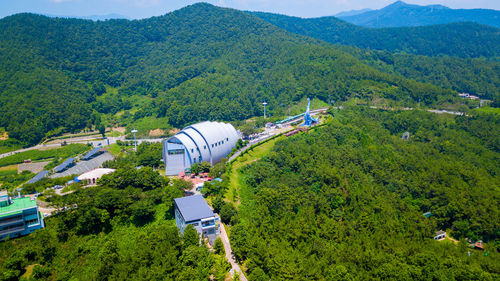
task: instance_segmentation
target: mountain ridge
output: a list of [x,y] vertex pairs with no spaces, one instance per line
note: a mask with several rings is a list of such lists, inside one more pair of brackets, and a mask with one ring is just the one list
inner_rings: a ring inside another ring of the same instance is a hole
[[373,28],[394,27],[421,26],[440,24],[444,24],[456,22],[473,22],[500,28],[500,11],[489,9],[454,9],[441,5],[434,5],[422,6],[413,4],[409,4],[402,1],[397,1],[381,9],[369,11],[353,15],[341,15],[339,18],[356,25]]
[[[17,14],[0,20],[0,67],[0,127],[4,127],[11,137],[30,144],[57,133],[95,127],[104,122],[109,126],[127,125],[148,118],[159,118],[170,127],[178,127],[204,120],[236,121],[262,114],[261,101],[266,100],[272,115],[307,96],[324,100],[345,100],[352,96],[375,97],[399,100],[410,95],[415,100],[430,104],[452,99],[455,95],[454,91],[388,74],[362,63],[352,56],[322,41],[293,34],[248,13],[202,3],[189,6],[162,16],[133,21],[123,20],[94,21],[76,19],[52,18],[30,14]],[[372,85],[368,91],[365,84]]]
[[405,52],[419,55],[436,56],[481,57],[500,57],[500,29],[489,26],[466,22],[414,27],[368,28],[355,25],[334,17],[302,18],[262,12],[253,12],[253,14],[277,26],[297,34],[308,36],[332,43],[348,45],[379,50],[387,50],[393,52]]

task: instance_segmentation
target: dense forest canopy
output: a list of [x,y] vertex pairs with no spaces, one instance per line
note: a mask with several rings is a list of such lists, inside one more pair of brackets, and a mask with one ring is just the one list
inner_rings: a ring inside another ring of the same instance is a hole
[[445,55],[469,58],[484,57],[500,57],[500,29],[471,22],[463,22],[428,26],[384,28],[367,28],[358,26],[345,22],[334,17],[308,18],[307,19],[276,14],[259,12],[253,14],[277,26],[294,33],[308,36],[332,43],[349,45],[358,47],[396,52],[403,52],[421,55],[432,56]]
[[[500,197],[499,138],[500,123],[495,115],[482,115],[463,117],[442,116],[421,111],[392,112],[358,108],[335,112],[334,120],[326,126],[277,142],[272,151],[260,160],[243,168],[243,183],[240,188],[238,219],[231,229],[231,240],[236,257],[248,268],[250,280],[370,280],[374,279],[397,280],[495,280],[500,277],[499,256]],[[467,249],[464,238],[487,241],[486,252]],[[457,244],[450,241],[433,241],[433,235],[439,229],[460,240]],[[406,131],[410,132],[410,138],[407,142],[400,137]],[[432,212],[433,216],[426,218],[424,212]]]
[[[100,126],[104,121],[110,125],[123,125],[158,118],[173,128],[201,120],[239,120],[262,114],[261,100],[269,101],[270,114],[282,114],[289,106],[305,97],[318,98],[326,102],[344,100],[354,97],[372,100],[410,101],[410,107],[420,100],[427,106],[456,103],[456,86],[443,83],[428,84],[431,79],[417,71],[408,79],[393,71],[378,67],[374,58],[368,64],[334,46],[312,39],[292,34],[266,22],[253,15],[235,10],[215,7],[208,4],[196,4],[162,16],[141,20],[113,20],[94,22],[89,20],[54,18],[30,14],[20,14],[0,19],[0,126],[5,128],[10,138],[19,140],[25,145],[36,143],[45,137]],[[493,96],[497,83],[493,81],[485,83]],[[479,81],[461,80],[479,86],[487,78],[481,77]],[[478,34],[490,34],[487,28],[477,27]],[[489,38],[494,50],[499,46],[494,36]],[[485,49],[488,44],[476,40]]]
[[[215,280],[223,281],[229,268],[224,256],[224,250],[211,251],[204,245],[199,246],[198,234],[194,228],[188,229],[181,236],[173,219],[173,198],[182,197],[186,182],[176,180],[170,180],[160,175],[150,167],[135,170],[136,160],[134,155],[132,159],[122,160],[119,168],[113,173],[102,178],[98,186],[82,189],[81,187],[74,192],[63,197],[54,194],[46,199],[59,210],[56,215],[46,218],[46,228],[24,237],[0,243],[0,280],[50,280],[186,280],[209,280],[212,275]],[[139,159],[142,153],[138,153]]]

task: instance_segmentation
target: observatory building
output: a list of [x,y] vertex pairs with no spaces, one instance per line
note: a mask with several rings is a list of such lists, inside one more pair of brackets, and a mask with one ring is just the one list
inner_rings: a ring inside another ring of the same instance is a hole
[[231,124],[207,121],[188,126],[168,139],[163,141],[163,157],[165,164],[165,175],[177,175],[189,168],[195,163],[199,163],[205,161],[213,165],[228,155],[235,146],[237,141],[240,137],[236,130]]

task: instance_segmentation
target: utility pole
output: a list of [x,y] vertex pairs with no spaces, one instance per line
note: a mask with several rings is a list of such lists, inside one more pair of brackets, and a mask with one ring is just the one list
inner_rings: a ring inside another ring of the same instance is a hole
[[131,131],[134,135],[134,141],[135,151],[137,151],[137,146],[136,133],[138,132],[135,128]]
[[267,102],[265,101],[262,103],[264,107],[264,119],[266,119],[266,108]]

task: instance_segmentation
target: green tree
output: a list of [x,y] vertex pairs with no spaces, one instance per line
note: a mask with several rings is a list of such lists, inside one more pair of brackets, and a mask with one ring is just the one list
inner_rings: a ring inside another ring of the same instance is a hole
[[184,247],[194,246],[198,246],[200,242],[199,234],[198,233],[195,228],[191,225],[187,225],[184,231],[183,235]]

